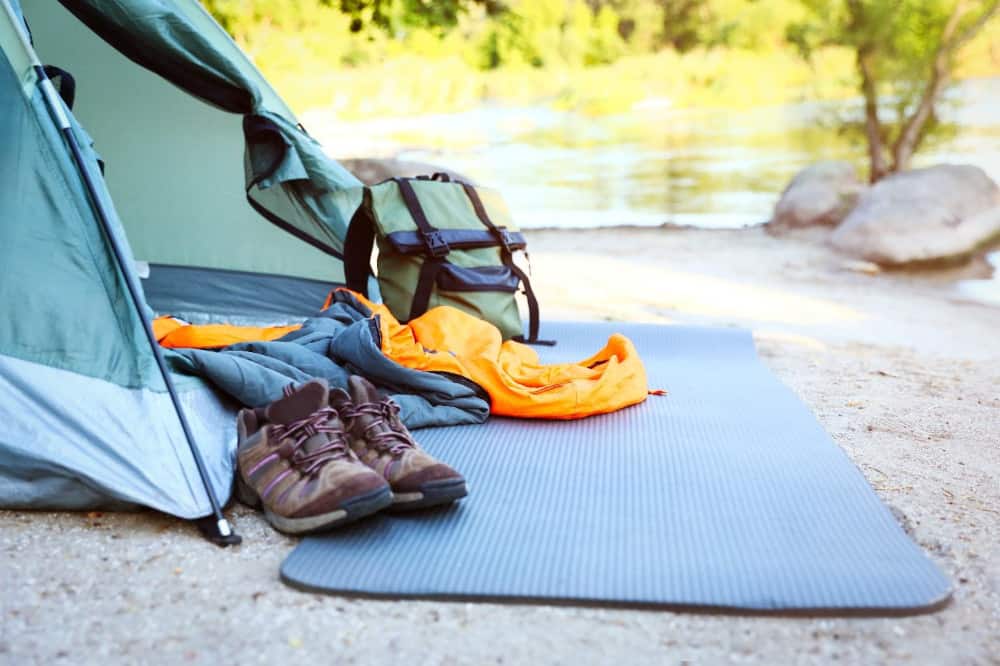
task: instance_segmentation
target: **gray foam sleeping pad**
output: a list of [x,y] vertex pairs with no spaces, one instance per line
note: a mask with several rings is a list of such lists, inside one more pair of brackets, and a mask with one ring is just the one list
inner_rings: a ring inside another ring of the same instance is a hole
[[668,389],[669,394],[610,415],[565,422],[492,418],[484,425],[429,429],[416,433],[426,449],[467,475],[471,495],[452,508],[409,515],[381,515],[336,532],[304,539],[285,561],[280,572],[285,583],[307,590],[391,597],[431,597],[726,608],[759,611],[824,610],[879,613],[922,612],[944,605],[950,595],[950,582],[904,532],[845,453],[830,439],[804,404],[762,365],[747,332],[692,327],[550,322],[543,333],[559,341],[557,348],[540,350],[547,361],[579,360],[594,352],[614,330],[632,337],[646,365],[651,387]]

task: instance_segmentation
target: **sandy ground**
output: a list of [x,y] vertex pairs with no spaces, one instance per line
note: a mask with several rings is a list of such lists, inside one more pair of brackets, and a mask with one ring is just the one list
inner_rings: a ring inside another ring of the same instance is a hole
[[294,545],[243,507],[230,510],[246,543],[224,552],[202,541],[191,526],[158,514],[59,514],[0,512],[0,663],[275,663],[319,659],[323,663],[494,664],[705,663],[867,663],[1000,664],[1000,335],[1000,309],[960,301],[950,285],[955,275],[883,274],[872,277],[842,270],[841,260],[811,237],[775,239],[759,230],[728,232],[659,229],[580,232],[537,232],[531,236],[536,281],[548,316],[738,325],[753,328],[765,362],[807,402],[913,536],[954,580],[953,603],[936,614],[907,618],[865,619],[745,617],[565,607],[356,600],[299,593],[278,582],[278,565]]

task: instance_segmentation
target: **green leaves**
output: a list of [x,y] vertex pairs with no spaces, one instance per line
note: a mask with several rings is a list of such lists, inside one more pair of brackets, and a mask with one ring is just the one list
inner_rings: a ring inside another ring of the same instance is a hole
[[809,13],[802,21],[791,23],[786,30],[786,38],[808,60],[817,47],[828,45],[845,46],[855,50],[860,92],[865,100],[865,134],[869,145],[872,179],[876,180],[889,172],[905,169],[925,138],[941,129],[936,112],[940,99],[952,80],[957,50],[984,27],[1000,8],[1000,0],[799,0]]
[[323,0],[328,5],[337,4],[340,10],[352,17],[351,31],[358,32],[370,26],[387,31],[392,34],[411,28],[446,30],[456,27],[462,13],[474,6],[483,7],[488,15],[496,15],[502,13],[506,7],[498,0]]

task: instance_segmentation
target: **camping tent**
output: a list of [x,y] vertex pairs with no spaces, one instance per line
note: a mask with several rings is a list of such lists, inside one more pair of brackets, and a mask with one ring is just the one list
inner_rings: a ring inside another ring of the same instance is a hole
[[147,506],[187,519],[216,515],[231,493],[235,408],[196,378],[164,372],[171,359],[149,342],[148,320],[152,312],[169,313],[199,322],[220,316],[232,321],[295,319],[309,314],[341,273],[340,253],[348,219],[360,200],[360,182],[322,151],[239,48],[195,0],[0,0],[0,308],[0,507],[79,509],[125,503]]

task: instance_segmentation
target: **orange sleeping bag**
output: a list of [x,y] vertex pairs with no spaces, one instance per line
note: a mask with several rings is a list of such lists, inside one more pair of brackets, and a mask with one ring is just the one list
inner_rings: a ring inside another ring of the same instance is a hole
[[541,364],[534,348],[512,341],[502,341],[500,331],[491,324],[455,308],[444,306],[433,308],[407,324],[400,324],[384,305],[372,303],[357,293],[350,293],[378,316],[383,354],[405,367],[432,372],[447,372],[465,377],[483,388],[491,397],[491,412],[498,415],[526,418],[570,419],[614,411],[641,402],[647,397],[648,389],[644,367],[631,341],[619,334],[612,335],[603,349],[591,357],[575,363]]
[[189,348],[216,349],[243,342],[268,341],[275,340],[291,332],[300,329],[300,325],[264,327],[237,326],[226,324],[215,324],[193,325],[169,316],[155,318],[152,323],[154,335],[161,346],[168,348]]

